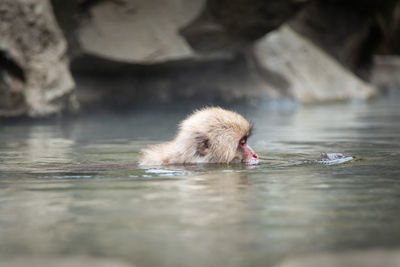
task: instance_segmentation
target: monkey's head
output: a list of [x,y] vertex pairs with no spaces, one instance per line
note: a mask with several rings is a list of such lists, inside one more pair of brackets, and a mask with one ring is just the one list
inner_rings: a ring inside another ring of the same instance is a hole
[[232,111],[225,110],[218,107],[211,108],[206,108],[196,111],[180,124],[180,131],[177,138],[185,146],[185,150],[195,158],[194,162],[224,163],[237,162],[244,162],[248,164],[258,164],[258,156],[246,142],[251,133],[251,125],[244,117]]

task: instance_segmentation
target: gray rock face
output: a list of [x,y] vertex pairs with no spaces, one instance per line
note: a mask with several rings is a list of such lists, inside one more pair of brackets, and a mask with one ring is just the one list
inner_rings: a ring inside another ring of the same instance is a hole
[[371,79],[371,83],[375,85],[382,90],[390,90],[400,92],[400,56],[386,56],[380,55],[382,56],[374,56],[374,62],[373,69]]
[[213,0],[209,1],[201,0],[153,0],[149,1],[128,0],[111,1],[95,2],[87,7],[88,16],[79,24],[78,37],[84,52],[116,60],[146,64],[164,62],[168,60],[186,59],[196,57],[203,57],[205,53],[222,54],[232,53],[241,49],[266,33],[276,28],[294,14],[298,5],[289,0],[271,0],[267,1],[253,0]]
[[[130,107],[137,104],[146,103],[170,103],[176,101],[201,101],[208,104],[231,103],[239,100],[252,104],[257,104],[264,100],[277,98],[281,95],[264,79],[280,80],[271,73],[265,74],[261,77],[250,56],[242,54],[232,58],[209,60],[188,60],[147,66],[143,66],[91,57],[74,61],[72,65],[73,69],[79,68],[79,72],[74,72],[77,83],[77,96],[83,106],[92,107],[96,106],[121,107]],[[93,66],[97,67],[93,71]]]
[[0,98],[0,116],[13,116],[20,115],[41,116],[55,113],[68,106],[73,105],[73,93],[74,83],[69,71],[67,58],[65,57],[66,49],[66,43],[52,13],[51,7],[47,0],[38,1],[34,0],[1,0],[0,5]]
[[186,58],[194,56],[192,50],[183,37],[179,34],[179,30],[187,24],[197,16],[203,8],[205,1],[201,0],[188,1],[182,0],[155,0],[151,1],[121,1],[122,5],[115,2],[106,2],[93,6],[90,10],[90,18],[82,24],[79,30],[78,38],[84,52],[113,59],[127,62],[146,63],[146,64]]
[[[289,98],[305,103],[320,101],[332,101],[356,98],[368,98],[376,94],[376,90],[349,71],[334,58],[287,26],[278,30],[272,31],[295,13],[295,6],[287,1],[251,1],[252,5],[245,5],[245,1],[210,1],[206,3],[202,0],[187,2],[180,0],[131,1],[125,0],[119,2],[102,2],[88,8],[90,15],[79,31],[79,38],[84,52],[116,61],[150,65],[148,71],[152,81],[146,81],[134,70],[124,76],[113,79],[112,85],[106,87],[107,81],[100,82],[98,86],[88,86],[86,81],[78,86],[79,95],[104,95],[95,99],[113,99],[120,104],[112,95],[119,94],[132,97],[124,97],[123,101],[128,105],[151,98],[165,102],[169,99],[190,99],[194,97],[201,99],[220,99],[224,101]],[[238,75],[233,69],[237,68],[238,61],[232,60],[239,54],[244,55],[243,63],[240,67],[243,71]],[[80,98],[83,103],[91,102],[92,97],[86,99]],[[292,24],[300,23],[299,18],[293,18]],[[245,52],[254,45],[254,49],[251,53]],[[216,64],[224,67],[213,70]],[[95,69],[98,64],[89,64]],[[161,66],[153,63],[163,63]],[[89,89],[89,94],[83,93]]]
[[[369,60],[382,38],[376,38],[376,23],[371,19],[394,7],[394,1],[389,1],[385,4],[354,1],[328,3],[308,0],[192,0],[115,0],[111,1],[77,0],[51,0],[71,50],[66,51],[66,42],[55,20],[48,0],[0,0],[0,116],[26,115],[33,116],[42,116],[77,107],[74,91],[74,83],[69,72],[67,55],[71,57],[73,74],[77,82],[77,95],[83,106],[102,108],[108,106],[132,105],[148,101],[163,102],[190,100],[232,102],[245,100],[254,104],[279,99],[293,99],[304,103],[368,98],[376,94],[376,88],[357,77],[370,78]],[[388,33],[398,33],[398,4],[397,12],[393,12],[393,29]],[[392,52],[391,44],[398,43],[387,34],[385,48]]]
[[295,99],[305,103],[320,101],[329,101],[351,99],[355,98],[364,99],[374,96],[377,93],[375,88],[364,82],[342,66],[333,58],[287,26],[283,26],[279,30],[268,35],[255,43],[254,53],[261,67],[267,71],[272,70],[282,75],[289,84],[285,89],[287,94]]

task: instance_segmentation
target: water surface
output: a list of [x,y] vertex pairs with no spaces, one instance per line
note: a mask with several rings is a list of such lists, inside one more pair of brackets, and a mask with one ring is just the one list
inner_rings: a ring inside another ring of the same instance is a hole
[[[168,140],[174,137],[177,123],[187,115],[191,108],[182,108],[140,111],[114,114],[100,114],[31,123],[2,124],[0,130],[0,259],[34,256],[56,256],[85,255],[102,258],[114,258],[139,266],[272,266],[288,257],[308,253],[400,247],[400,118],[399,99],[382,99],[369,102],[351,103],[282,108],[261,107],[257,108],[235,107],[256,125],[249,143],[265,160],[259,166],[231,165],[205,165],[146,170],[137,167],[139,150],[148,144]],[[357,157],[353,162],[330,166],[313,163],[321,152],[338,152]]]

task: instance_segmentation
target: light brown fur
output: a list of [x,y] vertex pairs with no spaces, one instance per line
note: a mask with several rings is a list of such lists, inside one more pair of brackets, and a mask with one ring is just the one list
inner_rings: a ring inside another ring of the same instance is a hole
[[142,157],[139,163],[142,166],[174,164],[207,163],[228,163],[236,161],[240,161],[244,158],[238,149],[238,142],[244,136],[250,135],[251,126],[247,120],[237,113],[217,107],[211,107],[198,110],[181,122],[178,133],[174,140],[165,143],[154,145],[142,150]]

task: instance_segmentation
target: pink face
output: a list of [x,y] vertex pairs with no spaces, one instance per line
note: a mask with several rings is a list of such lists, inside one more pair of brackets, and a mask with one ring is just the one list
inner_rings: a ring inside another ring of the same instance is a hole
[[242,162],[244,162],[247,164],[253,165],[254,164],[258,164],[259,160],[259,157],[247,143],[247,136],[244,137],[239,140],[239,149],[242,155]]

